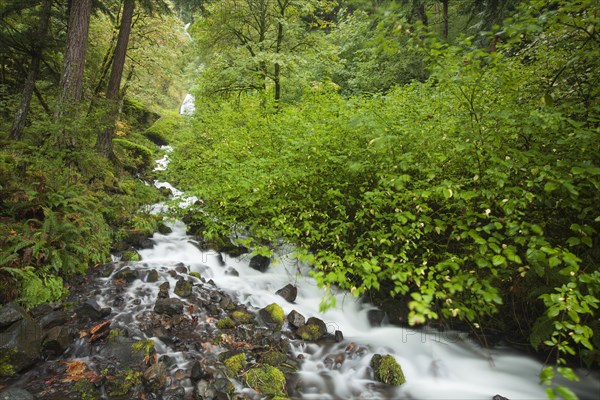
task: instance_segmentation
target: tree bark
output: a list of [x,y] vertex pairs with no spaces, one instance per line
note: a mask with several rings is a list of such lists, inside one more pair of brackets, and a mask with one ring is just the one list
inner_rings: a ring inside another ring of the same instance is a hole
[[67,43],[64,59],[60,82],[61,94],[59,102],[59,108],[57,112],[57,117],[61,117],[65,107],[71,107],[81,101],[83,89],[83,80],[85,59],[88,43],[89,24],[92,4],[92,0],[72,0],[70,8]]
[[35,91],[35,84],[38,75],[45,42],[49,27],[51,14],[52,0],[44,0],[42,4],[42,9],[40,15],[38,29],[34,39],[32,57],[27,76],[23,89],[22,98],[10,131],[9,138],[15,140],[21,140],[23,136],[23,132],[28,114],[30,109],[31,101],[33,95]]
[[449,31],[449,21],[448,8],[448,4],[449,0],[442,0],[443,8],[443,35],[445,39],[448,39]]
[[108,114],[109,120],[109,125],[103,130],[98,133],[96,148],[99,153],[110,159],[114,159],[113,143],[112,140],[115,130],[115,126],[118,115],[118,109],[120,85],[123,73],[131,28],[135,4],[135,0],[124,0],[123,12],[116,45],[113,58],[111,73],[109,79],[106,97],[109,102],[109,110]]

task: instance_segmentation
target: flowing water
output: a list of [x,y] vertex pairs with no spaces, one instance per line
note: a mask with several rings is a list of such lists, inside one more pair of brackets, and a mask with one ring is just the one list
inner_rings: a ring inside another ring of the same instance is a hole
[[[508,348],[484,349],[471,341],[464,333],[454,332],[418,331],[384,324],[372,328],[367,315],[374,307],[356,300],[353,296],[343,293],[336,294],[337,307],[323,314],[318,311],[324,293],[308,274],[309,268],[290,257],[292,249],[286,246],[277,249],[273,265],[264,273],[249,268],[249,255],[234,258],[211,251],[202,251],[186,232],[186,227],[181,221],[169,221],[170,233],[165,235],[157,233],[152,238],[154,247],[139,251],[143,260],[136,264],[140,270],[159,270],[160,279],[170,281],[172,288],[176,281],[168,272],[183,263],[189,270],[200,273],[238,301],[256,310],[274,302],[279,304],[286,313],[296,310],[306,317],[315,316],[325,321],[331,333],[341,330],[345,339],[338,343],[322,345],[298,341],[291,350],[303,360],[298,376],[303,399],[380,399],[490,399],[497,394],[510,399],[546,399],[545,387],[539,384],[539,374],[543,366],[537,361]],[[128,291],[124,304],[117,312],[115,319],[125,326],[138,319],[137,314],[148,312],[154,304],[158,293],[158,287],[139,280]],[[374,353],[393,355],[403,368],[407,383],[398,388],[383,388],[372,380],[369,369],[369,363]],[[581,382],[569,385],[583,399],[599,399],[600,379],[580,370]],[[298,287],[298,295],[293,305],[274,293],[289,283]],[[155,182],[156,187],[168,187],[182,207],[195,202],[198,198],[188,197],[165,182]],[[169,148],[165,147],[165,157],[157,162],[157,170],[167,169]],[[193,98],[185,99],[181,113],[193,113]],[[99,297],[100,305],[112,305],[108,291]],[[155,338],[159,352],[170,353],[169,347]],[[185,367],[185,354],[169,353]],[[163,203],[152,207],[153,212],[163,212],[166,207]],[[240,276],[231,273],[234,268]]]

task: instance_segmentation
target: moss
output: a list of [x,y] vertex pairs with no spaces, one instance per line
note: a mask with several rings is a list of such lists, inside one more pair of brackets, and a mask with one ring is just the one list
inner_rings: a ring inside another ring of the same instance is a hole
[[147,340],[142,340],[135,342],[132,346],[133,350],[138,352],[142,351],[147,355],[151,354],[154,350],[155,345],[154,341],[150,339],[145,339]]
[[223,361],[226,368],[227,375],[230,377],[234,377],[239,374],[241,370],[243,370],[246,366],[246,357],[244,352],[237,354],[232,356]]
[[235,311],[233,312],[232,312],[231,316],[234,320],[240,324],[243,324],[252,323],[254,319],[254,315],[250,313],[242,311]]
[[312,325],[305,325],[299,328],[296,332],[296,333],[302,340],[309,341],[314,341],[320,338],[321,336],[321,332],[318,326],[314,325],[310,324]]
[[230,329],[235,328],[235,324],[233,320],[231,318],[227,317],[224,318],[219,320],[218,320],[216,324],[219,329]]
[[154,165],[154,158],[151,150],[144,146],[121,138],[116,138],[112,140],[115,145],[115,152],[126,170],[133,173],[137,173],[141,170],[149,171]]
[[124,261],[129,261],[136,262],[141,261],[141,257],[139,253],[136,251],[130,250],[132,251],[126,251],[122,253],[122,257],[121,260]]
[[375,354],[372,359],[370,364],[373,369],[375,380],[386,384],[398,386],[404,384],[406,381],[401,367],[392,355],[382,356],[378,354]]
[[202,277],[200,273],[198,272],[189,272],[189,275],[198,279],[201,279]]
[[247,386],[262,394],[270,396],[285,396],[285,392],[286,380],[284,374],[278,369],[272,366],[266,365],[260,365],[256,368],[253,368],[248,371],[245,376],[245,382]]
[[179,114],[169,114],[168,115],[164,115],[159,119],[149,128],[144,132],[144,136],[159,146],[166,145],[169,143],[170,138],[176,137],[178,132],[179,132],[184,128],[185,120]]
[[131,369],[129,369],[113,380],[109,380],[108,391],[109,396],[119,396],[126,395],[133,387],[138,385],[141,383],[141,379],[142,373]]
[[8,349],[0,349],[0,377],[9,376],[15,375],[15,371],[13,366],[10,362],[12,355],[17,351],[13,348]]
[[259,311],[260,315],[265,322],[269,324],[276,324],[279,330],[283,324],[285,315],[283,309],[276,303],[272,303]]
[[273,366],[278,366],[283,363],[287,360],[287,356],[283,353],[278,351],[270,350],[260,355],[260,361],[265,364],[267,364]]

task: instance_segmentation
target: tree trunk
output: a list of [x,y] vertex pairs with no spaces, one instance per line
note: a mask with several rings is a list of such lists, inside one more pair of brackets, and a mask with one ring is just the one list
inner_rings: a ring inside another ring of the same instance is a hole
[[92,0],[71,0],[69,19],[67,43],[64,59],[60,82],[61,94],[59,102],[59,108],[57,112],[57,117],[60,117],[64,111],[64,108],[73,106],[80,101],[82,97],[84,66],[88,42],[89,24],[92,4]]
[[51,12],[52,0],[43,0],[38,29],[34,40],[32,57],[27,76],[24,86],[20,105],[17,111],[10,131],[9,138],[15,140],[20,140],[23,136],[23,131],[29,111],[32,97],[35,90],[35,82],[36,82],[43,51],[43,49],[49,27]]
[[449,23],[448,8],[448,4],[449,0],[442,0],[443,8],[443,35],[445,39],[448,39],[449,31]]
[[113,58],[112,67],[107,90],[106,97],[109,102],[109,125],[102,131],[98,133],[96,148],[99,153],[110,159],[114,159],[113,145],[112,138],[114,134],[116,121],[118,114],[118,108],[120,85],[123,73],[131,28],[135,4],[135,0],[124,0],[123,12],[116,45]]

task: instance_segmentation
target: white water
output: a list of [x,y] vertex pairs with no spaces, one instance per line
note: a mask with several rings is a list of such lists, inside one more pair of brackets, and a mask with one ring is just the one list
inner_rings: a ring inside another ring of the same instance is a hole
[[194,96],[188,93],[185,97],[180,108],[180,114],[185,115],[191,115],[194,113],[195,109],[195,100]]
[[[511,399],[546,399],[544,386],[538,384],[538,375],[543,366],[534,360],[508,349],[486,350],[471,342],[464,334],[453,332],[423,332],[392,326],[370,327],[366,312],[374,307],[358,303],[352,296],[337,294],[338,307],[323,314],[319,314],[319,304],[324,293],[307,274],[307,268],[292,260],[282,251],[267,272],[261,273],[248,267],[249,256],[238,258],[223,257],[227,266],[222,266],[217,253],[200,251],[185,233],[185,225],[179,221],[171,224],[173,231],[170,235],[154,234],[155,248],[140,251],[144,263],[150,265],[171,265],[180,262],[207,278],[212,278],[216,284],[239,301],[257,309],[276,301],[288,314],[293,308],[306,317],[315,316],[325,321],[330,331],[341,330],[345,337],[343,342],[326,347],[298,342],[293,350],[298,354],[303,353],[305,360],[299,373],[303,384],[304,399],[386,398],[433,399],[491,399],[496,393]],[[392,354],[403,368],[407,383],[391,393],[378,391],[368,372],[368,365],[373,353]],[[349,354],[339,369],[331,370],[325,368],[323,361],[328,354],[344,354],[346,346],[352,342],[364,349],[353,359]],[[583,399],[599,398],[600,382],[582,373],[582,381],[573,387]],[[288,283],[297,284],[299,291],[294,305],[273,293]],[[239,277],[226,274],[228,267],[234,267],[239,273]]]

